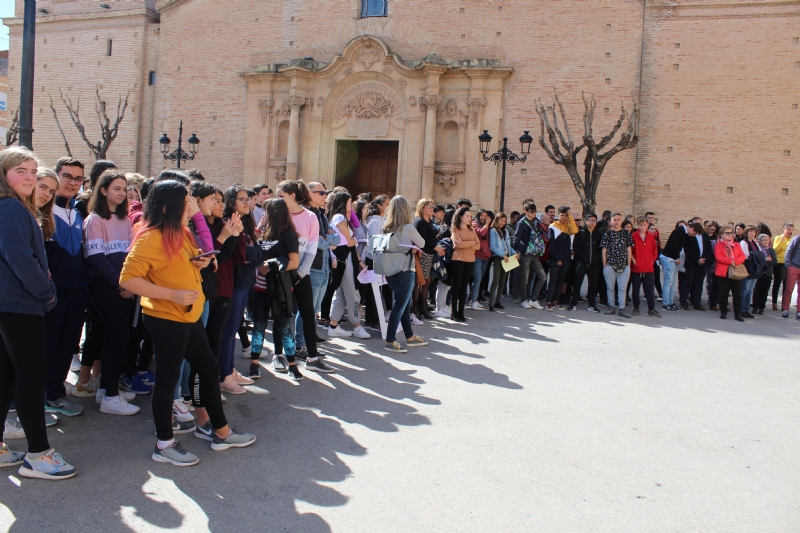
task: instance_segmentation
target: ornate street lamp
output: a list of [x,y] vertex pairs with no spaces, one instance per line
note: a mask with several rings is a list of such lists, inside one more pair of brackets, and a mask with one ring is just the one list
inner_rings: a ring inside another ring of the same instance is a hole
[[200,141],[194,132],[188,140],[190,148],[189,153],[182,149],[182,137],[183,129],[181,120],[179,128],[179,132],[178,145],[177,149],[170,153],[170,147],[171,141],[165,132],[159,140],[160,148],[165,160],[168,160],[177,162],[177,168],[181,169],[181,162],[193,160],[198,150],[198,146]]
[[521,155],[516,154],[507,148],[508,137],[503,137],[503,147],[498,151],[490,155],[488,154],[492,138],[488,133],[488,130],[484,130],[482,134],[478,137],[480,144],[480,150],[483,157],[484,161],[492,161],[496,164],[502,163],[501,188],[499,211],[504,212],[506,173],[506,162],[513,164],[517,162],[525,162],[529,154],[533,138],[529,135],[529,131],[524,131],[524,135],[520,137],[521,149]]

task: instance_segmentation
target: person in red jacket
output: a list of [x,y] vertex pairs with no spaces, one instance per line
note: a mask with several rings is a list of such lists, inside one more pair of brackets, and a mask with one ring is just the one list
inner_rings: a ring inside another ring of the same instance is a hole
[[632,316],[639,315],[640,295],[640,288],[643,284],[648,308],[648,317],[662,317],[655,308],[655,290],[654,264],[658,256],[658,246],[654,235],[648,231],[649,223],[646,217],[638,217],[638,230],[631,235],[633,239],[631,269],[631,275],[633,294],[633,308]]
[[716,261],[715,275],[717,280],[718,292],[720,307],[720,319],[727,319],[728,303],[728,294],[731,290],[733,294],[733,306],[736,321],[745,322],[741,314],[741,300],[742,296],[741,281],[728,278],[727,273],[730,265],[742,265],[745,260],[743,249],[734,241],[734,231],[732,226],[726,225],[720,229],[720,238],[714,250],[714,254]]

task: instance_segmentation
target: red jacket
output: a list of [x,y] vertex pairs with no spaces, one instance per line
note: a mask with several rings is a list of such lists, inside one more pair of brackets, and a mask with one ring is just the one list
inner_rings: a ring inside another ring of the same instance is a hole
[[740,244],[734,241],[727,241],[720,239],[717,243],[714,249],[714,254],[716,261],[715,275],[722,277],[727,277],[727,272],[729,265],[734,264],[734,266],[739,265],[744,263],[746,258]]
[[475,220],[472,220],[472,225],[478,237],[480,244],[480,249],[475,252],[475,257],[485,260],[491,259],[492,255],[490,248],[490,244],[489,240],[491,227],[485,228]]
[[654,272],[654,264],[658,256],[658,247],[656,241],[655,236],[649,232],[645,232],[645,241],[642,240],[639,230],[633,232],[632,237],[633,241],[631,269],[631,273],[649,273]]

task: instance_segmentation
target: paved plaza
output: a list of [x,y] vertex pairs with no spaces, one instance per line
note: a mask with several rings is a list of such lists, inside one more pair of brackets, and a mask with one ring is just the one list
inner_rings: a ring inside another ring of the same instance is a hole
[[[665,313],[664,319],[605,317],[584,311],[548,313],[509,306],[505,312],[469,311],[465,326],[439,319],[416,330],[430,342],[428,347],[390,356],[377,338],[358,343],[343,339],[322,345],[338,374],[307,374],[301,385],[266,371],[245,396],[230,396],[225,409],[233,425],[258,434],[258,443],[247,449],[216,452],[190,434],[179,437],[187,449],[201,457],[200,465],[184,469],[153,462],[149,456],[155,440],[148,396],[136,399],[143,412],[131,418],[101,415],[92,400],[77,399],[88,408],[83,416],[63,420],[49,431],[52,444],[80,470],[77,478],[57,483],[20,478],[15,469],[5,469],[0,480],[0,532],[201,532],[282,531],[295,532],[674,531],[797,531],[800,527],[799,321],[782,319],[773,311],[742,324],[710,312]],[[10,441],[12,448],[24,447],[24,441]],[[240,370],[246,370],[246,360],[236,359]]]

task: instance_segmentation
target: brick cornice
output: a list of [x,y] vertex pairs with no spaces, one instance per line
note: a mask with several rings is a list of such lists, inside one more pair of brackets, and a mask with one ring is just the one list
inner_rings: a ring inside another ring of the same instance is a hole
[[[132,9],[116,10],[97,12],[74,13],[59,15],[38,15],[36,21],[36,25],[66,21],[75,21],[98,20],[131,17],[136,17],[145,16],[156,22],[160,21],[157,13],[150,9],[143,7],[138,7]],[[2,23],[8,26],[23,26],[23,17],[3,18]]]
[[156,3],[156,11],[160,14],[172,8],[184,3],[189,0],[158,0]]

